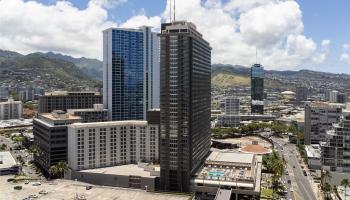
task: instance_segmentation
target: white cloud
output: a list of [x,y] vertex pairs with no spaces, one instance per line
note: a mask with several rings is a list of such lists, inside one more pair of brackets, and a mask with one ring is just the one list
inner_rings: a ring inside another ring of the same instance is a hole
[[[303,35],[303,30],[302,13],[299,6],[295,1],[275,0],[231,0],[226,3],[219,0],[209,0],[205,1],[197,0],[177,0],[177,19],[190,21],[196,24],[199,30],[210,43],[213,48],[212,57],[213,63],[220,63],[250,65],[255,62],[255,49],[258,48],[259,52],[259,56],[258,60],[264,65],[270,68],[295,68],[307,62],[311,62],[314,55],[317,51],[317,45],[312,39]],[[166,9],[163,13],[162,17],[168,20],[169,12],[169,1]]]
[[120,4],[125,3],[129,0],[91,0],[90,2],[94,3],[94,4],[108,8],[110,8],[118,5]]
[[[259,48],[259,61],[264,65],[271,68],[293,68],[308,62],[320,63],[326,59],[327,51],[330,41],[324,40],[318,49],[314,40],[303,35],[302,13],[298,4],[292,0],[230,0],[226,1],[218,0],[176,0],[177,12],[176,20],[186,20],[195,23],[199,30],[210,43],[213,48],[212,57],[213,63],[220,63],[250,65],[255,62],[255,48]],[[160,23],[169,20],[169,0],[167,2],[167,8],[158,16],[146,16],[145,12],[138,13],[119,25],[108,19],[108,8],[127,2],[129,0],[91,0],[86,9],[79,9],[67,1],[58,1],[53,5],[48,6],[34,1],[14,0],[0,0],[0,49],[14,50],[23,53],[28,53],[36,51],[53,51],[78,56],[101,58],[102,52],[102,30],[111,27],[120,27],[135,28],[145,25],[154,27],[159,31]]]
[[49,6],[33,1],[13,0],[0,0],[0,49],[6,49],[16,51],[23,53],[29,53],[37,51],[50,51],[59,52],[76,56],[83,56],[95,58],[101,58],[102,52],[102,33],[101,31],[112,26],[118,26],[114,22],[108,21],[108,14],[106,10],[95,2],[90,2],[86,9],[80,10],[67,1],[57,1],[56,4]]
[[120,27],[127,28],[135,28],[143,26],[150,26],[156,28],[154,29],[158,29],[160,27],[161,21],[161,17],[157,16],[152,17],[148,17],[144,15],[137,15],[127,20],[127,21],[120,25]]
[[339,61],[344,63],[346,64],[350,64],[350,44],[343,44],[343,51],[339,58]]
[[328,48],[331,43],[331,41],[329,40],[323,40],[321,44],[322,46],[323,47]]
[[347,53],[342,53],[340,57],[340,61],[345,63],[350,64],[350,55]]
[[329,53],[329,49],[331,42],[330,40],[326,39],[321,42],[321,47],[318,52],[315,53],[312,58],[312,62],[316,64],[320,64],[324,62],[326,59]]

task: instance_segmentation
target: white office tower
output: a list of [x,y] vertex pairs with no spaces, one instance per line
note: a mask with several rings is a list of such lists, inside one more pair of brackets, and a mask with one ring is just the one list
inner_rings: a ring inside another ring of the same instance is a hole
[[159,124],[150,124],[146,121],[113,121],[111,122],[83,123],[76,123],[68,126],[68,164],[70,169],[75,170],[80,170],[114,166],[142,162],[159,162]]
[[15,101],[12,99],[8,99],[8,101],[4,102],[0,102],[0,120],[17,119],[21,118],[22,116],[22,102],[20,101]]
[[103,102],[104,106],[109,112],[109,120],[142,120],[146,118],[146,111],[155,108],[159,108],[160,88],[159,82],[160,76],[160,56],[159,37],[156,33],[151,31],[151,27],[142,27],[138,29],[111,28],[103,31],[103,63],[104,67],[103,78]]
[[337,96],[339,92],[335,90],[333,90],[329,92],[329,101],[333,103],[336,103],[337,101]]

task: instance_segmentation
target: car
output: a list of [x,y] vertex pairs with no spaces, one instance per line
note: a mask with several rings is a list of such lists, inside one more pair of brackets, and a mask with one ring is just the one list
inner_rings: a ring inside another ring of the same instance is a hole
[[27,180],[26,179],[25,184],[29,184],[29,180]]
[[39,196],[35,194],[32,194],[27,197],[29,198],[38,198]]
[[38,193],[41,194],[47,194],[49,193],[45,190],[42,190]]
[[40,186],[42,184],[39,182],[35,182],[31,185],[34,186]]
[[86,190],[88,190],[92,189],[92,186],[86,186]]
[[303,170],[304,177],[305,176],[307,176],[307,174],[305,170]]
[[14,189],[17,190],[22,190],[22,186],[14,186]]

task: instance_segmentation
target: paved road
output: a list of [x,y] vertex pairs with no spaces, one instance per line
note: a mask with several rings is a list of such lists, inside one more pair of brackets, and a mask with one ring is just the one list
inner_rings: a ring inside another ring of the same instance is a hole
[[30,161],[33,160],[33,156],[30,154],[24,149],[20,150],[16,150],[17,144],[9,138],[4,137],[6,136],[0,135],[0,145],[5,144],[7,147],[7,151],[10,151],[13,157],[18,161],[17,158],[17,156],[21,156],[23,159],[25,163],[25,166],[22,166],[22,172],[28,176],[32,177],[33,178],[40,178],[40,174],[35,171],[35,168],[30,165]]
[[289,177],[291,180],[292,191],[288,190],[292,193],[293,193],[292,198],[298,200],[298,199],[311,200],[317,200],[317,199],[312,188],[308,179],[307,176],[304,176],[303,171],[300,164],[298,159],[299,153],[294,144],[291,144],[287,143],[280,139],[276,138],[270,138],[274,141],[276,149],[278,149],[284,156],[287,161],[287,169],[289,173]]

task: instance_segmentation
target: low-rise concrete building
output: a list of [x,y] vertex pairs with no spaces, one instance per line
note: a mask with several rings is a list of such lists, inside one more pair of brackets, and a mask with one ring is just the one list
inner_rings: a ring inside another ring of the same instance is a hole
[[77,171],[69,169],[67,175],[69,179],[74,180],[76,179],[80,181],[96,185],[100,185],[116,187],[130,188],[134,188],[148,190],[153,191],[159,188],[159,182],[160,170],[159,165],[154,165],[143,163],[139,163],[137,164],[131,164],[100,168]]
[[212,152],[205,162],[203,167],[197,172],[194,179],[192,179],[192,188],[197,198],[205,200],[213,200],[218,194],[219,189],[222,190],[229,190],[234,199],[240,199],[241,196],[260,197],[261,172],[262,166],[262,156],[258,155],[244,153],[224,152]]
[[18,174],[20,168],[16,161],[13,157],[10,152],[6,151],[7,152],[0,152],[0,175]]
[[320,170],[322,166],[321,163],[321,149],[320,145],[316,144],[312,145],[305,145],[305,150],[307,155],[308,161],[308,165],[310,169],[315,170]]

